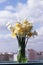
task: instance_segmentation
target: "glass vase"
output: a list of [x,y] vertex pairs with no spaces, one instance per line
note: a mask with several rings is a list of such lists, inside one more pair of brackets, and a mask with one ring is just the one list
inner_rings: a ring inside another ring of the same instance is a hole
[[27,62],[27,59],[25,53],[25,37],[20,38],[22,37],[18,37],[18,41],[19,49],[18,53],[17,60],[19,63],[23,63]]

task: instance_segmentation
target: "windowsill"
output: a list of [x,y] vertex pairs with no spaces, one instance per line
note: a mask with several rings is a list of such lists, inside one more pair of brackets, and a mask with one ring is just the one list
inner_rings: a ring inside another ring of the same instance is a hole
[[41,60],[36,61],[38,60],[34,61],[29,61],[26,63],[19,63],[16,61],[0,61],[0,64],[42,64],[43,62],[43,60],[39,61]]

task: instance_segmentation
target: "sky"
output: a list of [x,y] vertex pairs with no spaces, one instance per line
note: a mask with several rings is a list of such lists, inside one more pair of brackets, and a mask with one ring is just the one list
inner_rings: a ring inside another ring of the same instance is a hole
[[18,51],[18,47],[19,49],[18,44],[18,43],[16,38],[13,39],[11,36],[11,32],[7,29],[6,25],[9,21],[11,24],[15,24],[17,21],[21,21],[20,22],[24,20],[25,19],[26,19],[31,22],[33,23],[35,31],[36,29],[38,33],[38,36],[34,38],[30,38],[28,41],[26,48],[27,49],[31,49],[31,48],[37,51],[43,51],[43,0],[0,0],[0,52],[14,52]]

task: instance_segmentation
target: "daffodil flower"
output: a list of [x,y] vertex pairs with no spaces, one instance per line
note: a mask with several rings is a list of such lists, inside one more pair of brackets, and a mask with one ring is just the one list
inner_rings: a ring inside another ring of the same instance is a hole
[[13,38],[17,37],[16,36],[16,33],[12,33],[11,36]]

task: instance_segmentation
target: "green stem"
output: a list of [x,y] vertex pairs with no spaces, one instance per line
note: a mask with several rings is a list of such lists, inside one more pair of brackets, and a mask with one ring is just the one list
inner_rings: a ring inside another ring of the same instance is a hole
[[22,40],[21,51],[22,56],[25,58],[25,37],[22,37]]

